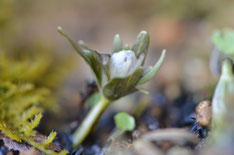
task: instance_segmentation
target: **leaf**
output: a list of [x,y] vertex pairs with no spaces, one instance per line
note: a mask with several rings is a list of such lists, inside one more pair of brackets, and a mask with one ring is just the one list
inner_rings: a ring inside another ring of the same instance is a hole
[[[102,86],[102,75],[107,76],[108,73],[107,72],[104,68],[102,61],[99,54],[95,51],[90,49],[88,49],[84,44],[85,50],[82,50],[78,45],[74,43],[70,37],[63,31],[61,27],[58,27],[58,32],[62,35],[69,41],[72,46],[76,51],[86,62],[89,65],[93,72],[96,78],[99,88],[103,87]],[[79,42],[79,44],[82,44],[82,42]],[[103,73],[103,69],[105,74],[101,74]]]
[[80,40],[77,42],[78,44],[79,45],[83,48],[87,50],[93,51],[95,50],[90,49],[87,45],[83,40]]
[[133,117],[130,115],[124,112],[121,112],[117,114],[114,117],[115,123],[118,128],[123,131],[133,131],[135,127],[135,121],[134,117]]
[[144,74],[137,83],[137,85],[140,85],[145,83],[152,79],[153,79],[153,78],[156,74],[161,66],[164,60],[166,52],[166,50],[163,50],[161,55],[157,63],[150,69],[151,68],[146,68],[147,72],[146,74],[145,72],[145,76]]
[[63,31],[62,27],[59,26],[58,28],[58,32],[62,35],[69,41],[72,46],[80,56],[82,56],[86,61],[90,61],[89,60],[81,48],[75,44],[71,38]]
[[91,51],[96,52],[99,56],[103,66],[101,67],[104,67],[105,75],[106,73],[108,79],[110,76],[108,72],[107,66],[110,58],[110,54],[99,54],[94,50],[90,49],[83,40],[79,40],[78,43],[80,46],[89,51]]
[[83,51],[85,54],[88,60],[86,61],[89,65],[93,72],[96,78],[99,88],[102,86],[102,75],[106,75],[104,74],[102,74],[103,68],[103,66],[99,55],[98,54],[98,53],[91,51],[87,50],[83,50]]
[[121,51],[123,48],[123,44],[119,34],[116,34],[114,38],[113,45],[113,53],[115,53]]
[[223,31],[216,30],[213,34],[212,38],[213,42],[221,51],[225,53],[233,56],[234,54],[234,30],[228,29],[227,29]]
[[150,39],[149,34],[145,31],[141,31],[138,35],[135,43],[132,48],[132,49],[135,53],[138,58],[141,54],[145,54],[143,55],[146,56],[148,51]]

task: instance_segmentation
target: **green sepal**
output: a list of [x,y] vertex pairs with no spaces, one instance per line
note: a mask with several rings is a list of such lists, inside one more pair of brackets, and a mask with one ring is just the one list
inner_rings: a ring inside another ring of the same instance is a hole
[[143,88],[137,87],[136,89],[141,92],[145,94],[149,94],[149,90],[148,92],[147,90]]
[[135,43],[132,48],[132,49],[135,53],[138,58],[141,54],[144,54],[145,57],[147,54],[147,53],[149,46],[150,39],[149,34],[145,31],[141,31],[138,35]]
[[85,46],[84,42],[80,41],[79,44],[80,44],[86,49],[82,50],[77,44],[75,44],[69,36],[63,31],[61,27],[58,27],[58,32],[64,36],[70,43],[72,46],[81,57],[86,61],[92,70],[96,78],[99,88],[103,87],[102,86],[102,82],[103,76],[108,76],[107,70],[104,67],[102,63],[102,59],[100,55],[95,51],[90,49]]
[[120,51],[123,49],[123,44],[119,34],[116,34],[113,41],[113,53],[119,52]]
[[102,76],[103,74],[102,79],[102,86],[104,86],[111,78],[111,76],[109,71],[109,67],[108,64],[109,66],[110,55],[108,54],[101,54],[100,57],[102,64],[103,69],[102,72],[103,72]]
[[141,75],[143,71],[143,68],[138,68],[133,74],[127,77],[123,78],[115,78],[113,79],[103,87],[102,92],[105,97],[110,100],[115,100],[121,97],[125,96],[134,92],[138,90],[135,87],[135,86]]
[[[102,62],[100,58],[100,55],[96,52],[95,52],[88,50],[83,50],[83,51],[85,54],[87,58],[87,61],[86,61],[89,65],[93,72],[96,78],[97,82],[100,87],[102,87],[102,76],[105,76],[102,71],[103,71],[104,67],[103,68]],[[104,72],[105,73],[105,70]]]
[[140,85],[145,83],[151,80],[156,74],[160,68],[165,58],[166,50],[163,50],[161,55],[159,59],[155,65],[151,68],[151,67],[146,68],[143,73],[143,75],[137,83],[137,85]]

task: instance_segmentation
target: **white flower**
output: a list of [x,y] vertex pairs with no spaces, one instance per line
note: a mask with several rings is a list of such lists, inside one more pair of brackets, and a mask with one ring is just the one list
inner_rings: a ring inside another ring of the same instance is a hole
[[134,52],[131,50],[123,50],[116,53],[115,53],[111,56],[110,65],[111,76],[116,77],[120,77],[128,74],[132,67],[134,67],[137,61],[137,59]]
[[147,82],[153,78],[156,74],[162,64],[163,60],[164,60],[166,51],[164,49],[159,60],[155,65],[144,68],[143,65],[149,46],[150,39],[149,34],[145,31],[141,31],[138,35],[136,41],[132,47],[123,47],[123,43],[119,35],[115,35],[113,43],[113,49],[112,54],[101,54],[96,51],[89,48],[83,42],[79,42],[78,45],[72,41],[72,40],[67,34],[62,31],[61,27],[58,28],[59,33],[66,37],[71,44],[79,55],[85,60],[92,70],[96,79],[99,89],[103,96],[109,100],[115,100],[132,93],[140,89],[138,86],[143,84]]

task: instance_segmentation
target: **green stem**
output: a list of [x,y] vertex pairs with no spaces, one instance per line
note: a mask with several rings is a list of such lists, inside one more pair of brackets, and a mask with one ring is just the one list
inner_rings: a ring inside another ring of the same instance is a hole
[[85,118],[82,123],[77,130],[73,133],[72,138],[73,136],[73,147],[78,147],[85,139],[90,133],[103,112],[112,102],[104,97],[102,97],[98,103],[94,106]]

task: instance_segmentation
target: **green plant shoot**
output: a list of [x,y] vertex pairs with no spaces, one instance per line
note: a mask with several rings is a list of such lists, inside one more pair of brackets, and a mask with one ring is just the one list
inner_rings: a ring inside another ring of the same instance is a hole
[[64,36],[70,43],[76,51],[86,62],[90,67],[96,79],[99,90],[101,97],[100,101],[93,107],[77,130],[73,133],[73,147],[77,147],[82,143],[92,130],[94,126],[97,122],[101,115],[105,110],[113,101],[142,89],[139,86],[151,80],[156,74],[162,64],[167,50],[163,50],[162,54],[157,63],[153,66],[148,67],[144,68],[143,65],[148,51],[150,39],[149,34],[145,31],[141,31],[138,35],[135,43],[131,48],[128,46],[124,47],[121,39],[118,34],[114,37],[112,54],[100,54],[96,51],[89,48],[86,45],[83,41],[79,41],[78,44],[74,43],[70,37],[63,31],[61,27],[58,27],[58,32]]

